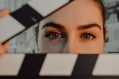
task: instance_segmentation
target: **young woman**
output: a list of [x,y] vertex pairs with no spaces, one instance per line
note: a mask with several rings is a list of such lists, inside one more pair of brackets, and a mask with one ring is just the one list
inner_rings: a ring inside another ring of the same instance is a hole
[[102,4],[100,0],[74,0],[73,2],[61,9],[47,18],[40,22],[39,28],[38,43],[39,48],[40,52],[53,53],[72,53],[89,54],[96,54],[103,53],[105,40],[106,38],[105,26],[104,17],[104,9]]
[[[39,39],[37,40],[39,51],[39,52],[52,53],[72,53],[89,54],[98,54],[103,53],[105,40],[106,38],[105,24],[104,15],[104,9],[102,4],[100,0],[74,0],[68,5],[64,7],[50,16],[46,18],[39,23],[39,27],[37,30],[37,34],[35,35],[38,35],[36,39]],[[2,46],[1,50],[5,49]]]

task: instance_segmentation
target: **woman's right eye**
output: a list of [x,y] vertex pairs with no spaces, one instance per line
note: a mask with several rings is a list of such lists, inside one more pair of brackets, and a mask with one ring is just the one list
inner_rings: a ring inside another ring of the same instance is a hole
[[61,33],[55,32],[47,32],[45,35],[45,37],[51,40],[53,40],[63,38],[63,35]]

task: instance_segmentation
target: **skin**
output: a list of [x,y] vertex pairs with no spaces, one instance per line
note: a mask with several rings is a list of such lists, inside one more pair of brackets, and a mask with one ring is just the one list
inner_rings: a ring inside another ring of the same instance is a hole
[[[0,56],[4,55],[8,50],[8,43],[6,43],[2,45],[0,43]],[[0,11],[0,19],[1,19],[6,16],[10,13],[10,9],[6,8],[5,9]]]
[[88,54],[99,54],[103,53],[104,47],[104,45],[103,22],[101,11],[97,5],[93,0],[74,0],[74,1],[65,7],[61,9],[47,18],[40,22],[39,35],[38,44],[39,42],[39,48],[40,52],[51,53],[71,53]]
[[[39,48],[41,51],[42,52],[46,52],[51,53],[49,52],[55,53],[59,52],[64,53],[73,53],[90,54],[96,54],[103,53],[104,47],[104,43],[103,26],[103,21],[101,13],[99,9],[95,3],[91,0],[76,0],[64,8],[60,10],[51,16],[47,18],[40,23],[41,29],[40,27],[39,42]],[[0,55],[1,55],[6,53],[8,49],[8,45],[7,43],[3,45],[0,45]],[[0,19],[4,17],[10,13],[10,10],[8,9],[3,9],[5,10],[0,11]],[[61,28],[56,28],[59,27]]]

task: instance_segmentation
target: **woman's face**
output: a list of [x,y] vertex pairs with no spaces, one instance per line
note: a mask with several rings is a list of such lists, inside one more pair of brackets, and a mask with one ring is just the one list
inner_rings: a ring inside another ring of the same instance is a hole
[[39,40],[39,48],[40,52],[55,53],[72,53],[89,54],[94,54],[103,53],[104,43],[103,25],[103,21],[101,12],[98,5],[92,0],[74,0],[73,2],[61,9],[47,18],[42,21],[41,21],[40,25]]

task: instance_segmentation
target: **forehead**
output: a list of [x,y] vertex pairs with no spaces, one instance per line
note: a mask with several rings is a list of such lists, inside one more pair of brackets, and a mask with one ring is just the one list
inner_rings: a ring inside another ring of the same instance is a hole
[[47,22],[51,22],[49,21],[64,25],[65,26],[80,26],[92,23],[96,23],[100,25],[100,26],[104,25],[102,24],[103,20],[102,22],[102,16],[100,11],[101,11],[97,5],[94,1],[95,0],[74,0],[73,2],[66,6],[50,16],[43,21]]

